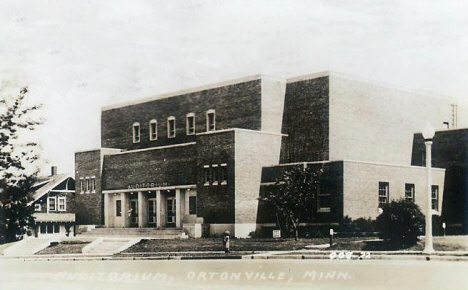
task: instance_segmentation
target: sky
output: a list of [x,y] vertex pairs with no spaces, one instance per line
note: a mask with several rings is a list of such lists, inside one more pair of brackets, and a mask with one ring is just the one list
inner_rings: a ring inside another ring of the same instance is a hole
[[286,78],[328,70],[376,82],[416,91],[455,98],[459,105],[459,126],[468,126],[468,117],[463,107],[468,105],[468,1],[400,1],[374,0],[360,1],[338,0],[316,1],[189,1],[19,1],[1,0],[0,5],[0,65],[1,97],[6,98],[17,93],[21,86],[29,85],[28,104],[42,104],[41,113],[45,122],[33,135],[41,145],[43,174],[48,174],[51,165],[57,165],[60,173],[74,173],[74,152],[100,148],[100,107],[257,74],[263,74]]

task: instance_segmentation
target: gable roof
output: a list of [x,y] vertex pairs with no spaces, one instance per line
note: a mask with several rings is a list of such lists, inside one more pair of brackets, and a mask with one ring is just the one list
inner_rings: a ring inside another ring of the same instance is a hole
[[[67,174],[59,174],[54,176],[42,177],[38,178],[37,182],[33,184],[31,190],[29,194],[33,199],[29,204],[31,204],[42,197],[43,196],[68,179],[74,179],[71,175]],[[69,190],[70,192],[74,192],[74,188],[73,190]]]

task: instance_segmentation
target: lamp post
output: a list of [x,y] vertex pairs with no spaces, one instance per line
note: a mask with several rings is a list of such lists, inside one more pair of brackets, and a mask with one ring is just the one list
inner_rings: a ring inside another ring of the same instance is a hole
[[423,137],[425,141],[426,155],[427,182],[427,194],[426,211],[425,224],[426,222],[425,231],[425,247],[423,251],[424,254],[433,254],[434,252],[433,246],[432,227],[432,201],[431,203],[432,195],[431,189],[432,183],[432,163],[431,152],[432,140],[435,134],[434,128],[429,124],[427,124],[422,132]]

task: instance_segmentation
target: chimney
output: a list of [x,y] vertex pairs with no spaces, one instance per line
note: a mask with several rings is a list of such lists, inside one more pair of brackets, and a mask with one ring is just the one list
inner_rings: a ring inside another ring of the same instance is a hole
[[53,176],[57,175],[57,166],[52,166],[51,169],[51,176]]

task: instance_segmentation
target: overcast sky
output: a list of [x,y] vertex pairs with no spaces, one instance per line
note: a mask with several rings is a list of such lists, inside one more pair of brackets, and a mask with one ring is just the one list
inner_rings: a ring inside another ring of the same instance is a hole
[[[33,1],[1,1],[0,3],[0,70],[2,98],[17,92],[22,85],[29,85],[29,103],[42,103],[45,122],[38,133],[42,147],[42,156],[49,164],[43,166],[44,173],[49,173],[49,165],[57,165],[60,172],[74,173],[74,151],[100,148],[100,110],[103,106],[260,73],[282,77],[290,77],[327,70],[336,71],[357,77],[433,94],[455,97],[459,103],[468,104],[468,1],[360,1],[338,0],[314,1]],[[467,126],[467,122],[460,120],[460,125]]]

